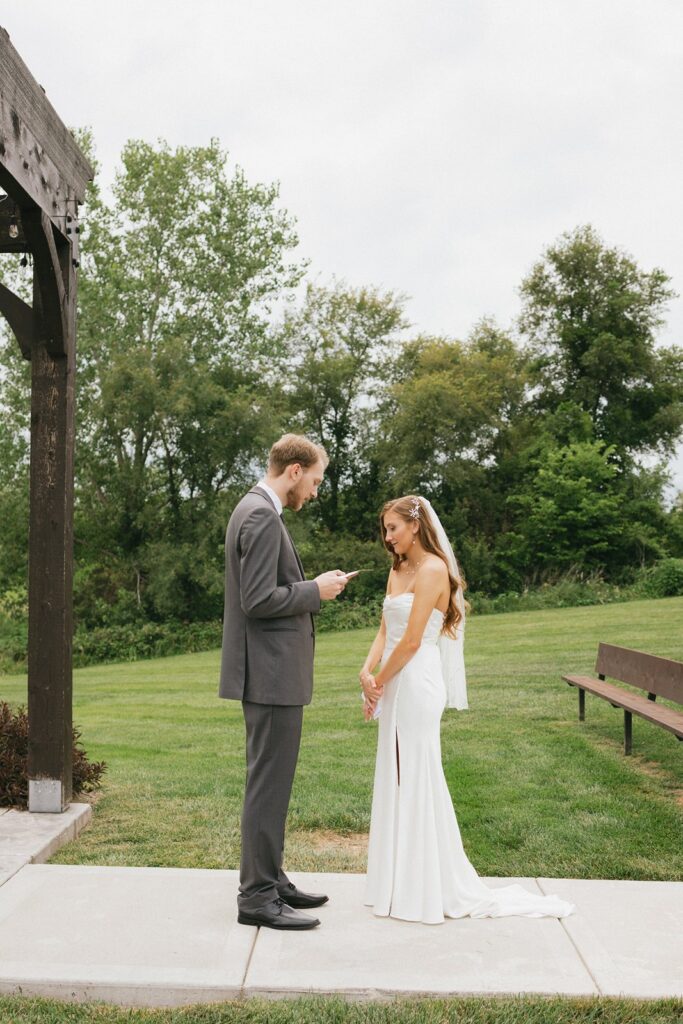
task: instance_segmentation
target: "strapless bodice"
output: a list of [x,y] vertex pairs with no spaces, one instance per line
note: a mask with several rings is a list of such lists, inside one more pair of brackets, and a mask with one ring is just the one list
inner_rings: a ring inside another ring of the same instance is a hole
[[[411,611],[414,594],[412,592],[399,594],[392,597],[387,595],[384,600],[383,609],[387,632],[386,646],[391,649],[399,642],[405,631]],[[422,639],[422,644],[436,645],[441,633],[444,616],[442,612],[434,607],[426,624]]]

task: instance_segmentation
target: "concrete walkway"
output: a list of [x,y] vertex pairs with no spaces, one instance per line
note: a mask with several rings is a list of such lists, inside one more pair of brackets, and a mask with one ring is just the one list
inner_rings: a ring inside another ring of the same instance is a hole
[[91,820],[92,812],[90,805],[85,803],[72,803],[65,812],[59,814],[35,813],[0,807],[0,886],[25,865],[31,863],[44,863],[62,846],[76,838]]
[[645,998],[683,996],[683,883],[547,879],[487,879],[494,886],[516,881],[546,893],[553,892],[577,904],[577,914],[567,919],[450,920],[437,927],[376,918],[362,903],[364,877],[352,874],[291,874],[302,888],[329,893],[330,902],[318,912],[322,926],[308,933],[283,933],[236,924],[237,871],[53,865],[25,863],[0,883],[0,992],[147,1006],[179,1005],[256,995],[276,998],[301,994],[332,994],[369,999],[421,993],[438,995],[499,994],[625,995]]

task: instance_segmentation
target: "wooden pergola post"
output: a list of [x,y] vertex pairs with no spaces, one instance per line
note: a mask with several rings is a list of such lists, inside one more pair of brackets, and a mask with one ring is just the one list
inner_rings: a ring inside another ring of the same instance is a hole
[[24,357],[31,360],[31,456],[30,479],[28,703],[29,723],[29,811],[61,812],[69,805],[72,794],[72,637],[74,395],[76,335],[76,272],[78,265],[78,209],[94,171],[12,45],[6,31],[0,27],[0,186],[8,195],[0,205],[0,252],[29,252],[33,260],[33,300],[30,306],[0,284],[0,309],[15,334]]

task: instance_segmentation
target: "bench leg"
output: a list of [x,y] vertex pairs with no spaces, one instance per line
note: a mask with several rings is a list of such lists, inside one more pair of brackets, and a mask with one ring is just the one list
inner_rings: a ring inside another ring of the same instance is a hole
[[625,755],[630,755],[632,752],[632,713],[624,709],[624,751]]
[[578,692],[579,694],[579,721],[585,721],[585,690],[579,688]]

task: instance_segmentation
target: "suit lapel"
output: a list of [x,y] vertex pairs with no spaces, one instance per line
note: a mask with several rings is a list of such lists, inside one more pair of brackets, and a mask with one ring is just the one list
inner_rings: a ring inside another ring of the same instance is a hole
[[[295,545],[284,520],[282,514],[279,515],[281,526],[296,560],[300,573],[302,582],[306,580],[306,578],[302,563]],[[268,494],[257,486],[251,489],[250,493],[258,495],[265,500],[268,504],[277,514],[277,510]],[[311,613],[310,617],[313,636],[316,632],[315,615]]]
[[[302,581],[306,581],[306,576],[304,570],[298,551],[290,534],[282,515],[279,516],[285,533],[290,544],[298,565]],[[310,617],[313,635],[316,631],[315,616],[311,613]]]
[[[305,574],[301,560],[295,545],[281,513],[279,517],[282,527],[283,532],[295,558],[300,572],[302,581],[306,579]],[[267,493],[257,486],[251,489],[250,493],[253,493],[262,497],[277,514],[277,511],[271,499]]]
[[287,527],[283,517],[281,516],[280,518],[294,554],[303,580],[305,580],[305,575],[302,563],[297,549]]

